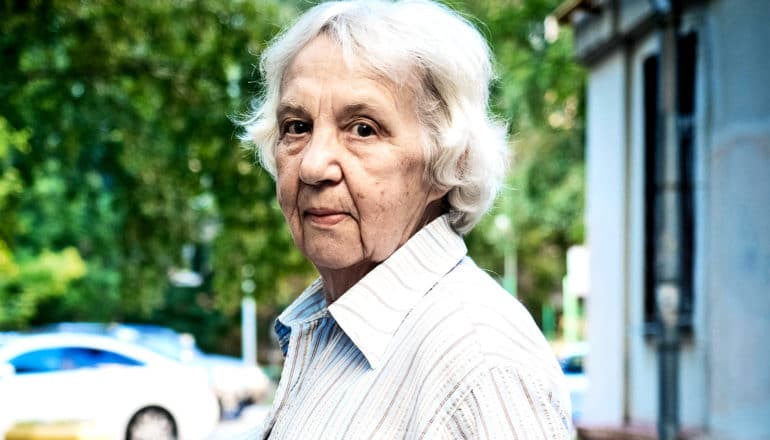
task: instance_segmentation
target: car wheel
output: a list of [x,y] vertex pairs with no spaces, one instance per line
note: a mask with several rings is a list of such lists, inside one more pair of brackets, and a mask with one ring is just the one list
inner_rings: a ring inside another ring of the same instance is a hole
[[150,407],[141,410],[134,415],[128,425],[126,436],[126,440],[174,440],[177,438],[176,425],[171,415],[166,411],[160,408],[154,407]]

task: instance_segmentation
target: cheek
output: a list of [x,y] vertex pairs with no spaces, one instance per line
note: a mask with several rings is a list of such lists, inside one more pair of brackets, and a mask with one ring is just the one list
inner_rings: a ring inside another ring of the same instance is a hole
[[281,155],[276,155],[276,190],[279,204],[285,213],[286,211],[287,204],[292,204],[295,198],[293,196],[296,192],[297,185],[295,173],[293,171],[291,160]]
[[277,200],[282,211],[287,220],[296,209],[296,183],[294,182],[287,176],[279,174],[276,184],[276,190]]
[[280,206],[283,213],[287,220],[295,210],[295,203],[296,197],[292,197],[292,192],[287,188],[279,186],[278,191],[278,206]]

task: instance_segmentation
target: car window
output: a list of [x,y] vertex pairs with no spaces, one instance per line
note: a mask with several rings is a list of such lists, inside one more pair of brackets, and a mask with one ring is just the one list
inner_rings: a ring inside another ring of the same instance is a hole
[[14,367],[17,374],[43,373],[82,368],[99,367],[112,365],[133,366],[144,365],[139,361],[110,351],[85,347],[65,347],[36,350],[14,357],[10,362]]
[[142,365],[142,363],[136,360],[111,351],[104,350],[85,347],[68,347],[63,350],[63,366],[70,369],[79,368],[96,367],[112,365],[135,366]]
[[9,363],[14,366],[16,374],[40,373],[57,371],[61,368],[62,348],[54,348],[52,349],[46,349],[36,350],[23,354],[11,359]]
[[562,369],[564,373],[573,374],[579,374],[583,373],[583,356],[576,355],[567,357],[566,359],[562,361]]

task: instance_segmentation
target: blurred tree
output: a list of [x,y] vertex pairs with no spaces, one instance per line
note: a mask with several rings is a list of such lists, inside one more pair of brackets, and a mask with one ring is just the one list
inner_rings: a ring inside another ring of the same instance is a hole
[[[24,230],[23,219],[19,217],[20,207],[26,196],[18,170],[11,161],[11,157],[17,154],[22,155],[29,153],[29,132],[12,130],[4,118],[0,117],[0,212],[2,216],[0,223],[0,327],[19,326],[34,316],[40,303],[50,298],[62,296],[74,282],[86,275],[86,267],[77,250],[70,246],[55,252],[46,247],[35,249],[23,248],[15,253],[9,243],[17,235],[17,231]],[[39,181],[35,189],[41,192],[55,192],[61,189],[59,181]]]
[[[211,320],[236,325],[244,280],[258,287],[252,292],[265,306],[260,310],[266,313],[290,296],[287,291],[278,296],[284,276],[313,273],[294,248],[275,202],[271,177],[255,168],[252,155],[239,148],[230,118],[243,111],[246,98],[256,92],[253,55],[295,12],[276,1],[132,2],[118,6],[111,2],[0,2],[0,117],[18,131],[4,131],[9,135],[24,136],[24,150],[6,147],[0,190],[3,268],[24,255],[65,255],[81,257],[85,268],[59,287],[63,294],[48,294],[31,303],[12,290],[2,299],[2,307],[14,320],[0,320],[2,328],[61,319],[118,320],[147,320],[167,318],[183,299],[170,291],[168,271],[187,268],[181,251],[187,243],[211,254],[209,267],[194,267],[208,274],[200,288],[187,290],[186,302],[220,317]],[[198,313],[186,328],[207,329],[207,313]],[[26,304],[28,312],[18,313],[9,307],[15,302]],[[238,350],[237,339],[224,349]],[[220,333],[233,333],[219,325]]]

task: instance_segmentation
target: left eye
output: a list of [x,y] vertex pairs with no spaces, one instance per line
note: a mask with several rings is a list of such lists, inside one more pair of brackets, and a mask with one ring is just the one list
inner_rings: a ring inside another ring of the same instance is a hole
[[374,134],[374,130],[372,126],[364,123],[356,123],[353,128],[356,135],[360,137],[368,137]]

